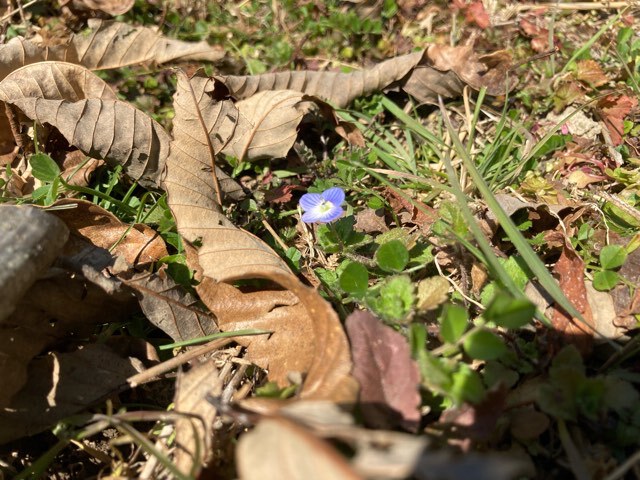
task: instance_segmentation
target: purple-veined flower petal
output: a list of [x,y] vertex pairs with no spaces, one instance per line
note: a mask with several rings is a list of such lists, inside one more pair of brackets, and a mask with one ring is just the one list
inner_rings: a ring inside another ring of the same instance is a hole
[[338,187],[333,187],[319,194],[315,193],[307,193],[302,196],[299,203],[301,208],[306,212],[302,216],[302,221],[306,223],[329,223],[339,218],[343,213],[343,209],[340,205],[344,202],[345,196],[344,191]]
[[344,201],[345,197],[345,193],[341,188],[337,187],[332,187],[321,193],[321,195],[325,200],[330,202],[339,207]]
[[309,211],[321,205],[325,200],[321,194],[315,193],[305,193],[300,199],[299,203],[301,207],[304,211]]
[[329,223],[339,218],[342,214],[343,210],[340,206],[327,202],[323,208],[317,208],[311,209],[302,215],[302,221],[306,223]]

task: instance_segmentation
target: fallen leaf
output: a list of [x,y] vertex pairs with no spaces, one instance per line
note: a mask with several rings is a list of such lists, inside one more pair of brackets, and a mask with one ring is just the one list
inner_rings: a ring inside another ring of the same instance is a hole
[[581,60],[576,63],[576,70],[575,75],[576,79],[585,83],[592,88],[597,88],[609,82],[609,79],[596,61],[592,59],[588,59],[586,60]]
[[213,361],[209,360],[201,363],[196,363],[187,373],[180,373],[176,382],[174,402],[175,406],[175,412],[180,415],[175,424],[175,464],[179,471],[192,478],[197,478],[200,472],[213,452],[211,451],[213,432],[213,424],[217,414],[216,408],[207,399],[208,395],[219,396],[222,391],[222,383],[218,376],[218,372]]
[[[164,64],[175,60],[190,61],[209,61],[214,62],[222,59],[225,54],[221,47],[211,46],[205,41],[196,43],[177,40],[166,37],[154,29],[147,27],[134,26],[121,22],[97,20],[89,20],[88,24],[92,31],[85,35],[74,35],[71,40],[71,46],[80,64],[92,70],[99,70],[115,68],[142,63]],[[54,54],[60,55],[54,48]]]
[[[104,159],[109,165],[121,165],[129,176],[147,186],[156,186],[164,170],[164,163],[168,155],[170,137],[158,123],[126,102],[114,99],[114,94],[97,76],[80,66],[54,62],[43,62],[23,67],[5,77],[0,83],[0,100],[13,105],[32,120],[55,127],[65,137],[69,144],[75,146],[91,157]],[[59,83],[63,85],[60,89],[56,88]]]
[[277,282],[288,290],[265,290],[244,293],[235,287],[222,283],[216,283],[205,277],[197,289],[199,296],[216,317],[221,331],[231,331],[245,329],[256,329],[272,331],[271,335],[240,337],[237,342],[247,347],[246,359],[268,370],[268,380],[277,382],[281,387],[290,385],[290,374],[302,374],[304,381],[298,394],[301,399],[330,400],[340,403],[353,404],[357,393],[357,384],[350,374],[351,366],[348,344],[337,315],[330,306],[314,289],[304,286],[293,276],[274,273],[268,274],[266,270],[264,276]]
[[0,80],[13,71],[25,65],[45,61],[59,61],[82,65],[91,70],[105,70],[143,63],[163,64],[176,60],[199,60],[217,62],[226,55],[221,47],[211,46],[204,41],[196,43],[182,41],[165,37],[154,29],[147,27],[136,27],[121,22],[90,19],[88,23],[91,31],[87,33],[74,34],[68,42],[62,45],[41,45],[19,37],[13,38],[4,45],[0,45]]
[[250,97],[235,104],[240,118],[236,125],[234,133],[227,144],[223,147],[222,152],[234,156],[239,159],[251,161],[266,158],[283,158],[292,147],[298,135],[298,128],[305,115],[315,112],[319,112],[319,107],[302,93],[289,90],[268,90],[255,93]]
[[366,233],[381,232],[385,232],[389,230],[384,218],[384,215],[377,211],[371,208],[366,208],[356,213],[355,218],[356,218],[355,229]]
[[241,436],[236,451],[236,462],[240,480],[261,480],[273,478],[285,478],[289,480],[353,480],[362,479],[351,468],[343,457],[330,445],[289,420],[281,418],[263,418],[253,430]]
[[107,345],[97,343],[82,346],[72,352],[64,353],[50,353],[45,356],[33,360],[29,366],[29,383],[13,398],[10,408],[0,408],[0,445],[12,440],[37,433],[52,425],[57,421],[76,413],[125,385],[128,377],[140,371],[142,366],[140,361],[132,357],[124,358],[112,351]]
[[296,185],[286,184],[288,185],[282,185],[274,189],[268,190],[265,194],[264,198],[267,202],[279,204],[280,203],[284,204],[290,202],[293,198],[292,191],[301,189],[301,187]]
[[532,407],[523,407],[510,410],[508,414],[510,424],[509,428],[512,435],[517,439],[522,441],[535,440],[541,436],[550,426],[550,422],[549,417],[545,414],[536,410]]
[[[582,259],[575,251],[568,240],[563,236],[563,246],[561,255],[553,268],[553,272],[558,278],[560,288],[566,297],[582,315],[585,323],[581,322],[578,318],[573,318],[559,306],[554,304],[552,308],[551,320],[555,331],[561,340],[562,344],[573,344],[585,356],[591,352],[593,339],[593,330],[594,324],[592,311],[588,301],[586,288],[584,280],[584,263]],[[555,235],[564,235],[559,233]]]
[[76,11],[96,11],[103,12],[107,14],[115,16],[124,14],[132,8],[136,0],[60,0],[60,6],[66,6]]
[[418,284],[416,296],[417,300],[416,307],[422,311],[427,311],[435,309],[447,300],[450,287],[449,282],[444,278],[440,276],[434,276],[420,280]]
[[126,285],[136,292],[141,307],[146,316],[152,324],[159,328],[177,342],[210,335],[219,332],[215,317],[201,306],[197,298],[175,282],[172,278],[167,275],[165,270],[161,270],[156,274],[138,274],[129,279],[122,279]]
[[[189,242],[200,243],[199,254],[204,275],[218,281],[230,281],[251,276],[266,269],[275,269],[289,273],[289,267],[275,252],[257,237],[235,226],[221,213],[216,196],[216,188],[212,174],[215,156],[234,135],[241,119],[235,106],[230,100],[215,101],[218,91],[214,81],[201,77],[188,78],[182,73],[178,73],[178,85],[174,100],[176,115],[173,121],[173,138],[164,185],[168,195],[168,202],[176,221],[179,233]],[[226,188],[225,178],[221,178],[222,171],[215,167],[223,191],[228,194],[238,190]]]
[[465,16],[465,20],[469,23],[474,23],[482,29],[488,28],[491,24],[489,16],[485,9],[483,4],[481,0],[475,0],[468,4],[464,10]]
[[625,95],[608,95],[600,100],[597,105],[600,116],[610,134],[612,143],[615,146],[621,145],[623,140],[622,137],[624,130],[624,119],[638,106],[638,101],[636,97],[632,97]]
[[336,72],[290,71],[248,76],[215,76],[215,78],[225,84],[235,98],[248,98],[260,91],[292,90],[319,97],[337,107],[345,107],[358,97],[398,86],[421,102],[436,102],[438,94],[447,98],[461,94],[465,83],[476,89],[487,87],[489,95],[498,95],[506,93],[505,80],[504,76],[511,58],[507,54],[483,56],[476,56],[469,46],[452,47],[436,45],[429,45],[424,51],[411,53],[384,61],[371,68],[349,73]]
[[157,232],[145,224],[139,224],[127,225],[105,209],[86,200],[74,199],[60,199],[54,205],[58,207],[65,206],[74,208],[54,209],[52,213],[63,220],[73,235],[82,239],[98,247],[108,250],[114,256],[122,256],[128,264],[142,269],[151,266],[161,258],[168,255],[165,243]]
[[366,424],[375,428],[391,428],[399,425],[410,431],[417,431],[421,417],[420,410],[421,398],[419,392],[420,376],[417,364],[412,358],[408,343],[404,336],[384,324],[369,312],[355,311],[346,318],[346,329],[350,340],[354,369],[353,374],[360,385],[359,403]]

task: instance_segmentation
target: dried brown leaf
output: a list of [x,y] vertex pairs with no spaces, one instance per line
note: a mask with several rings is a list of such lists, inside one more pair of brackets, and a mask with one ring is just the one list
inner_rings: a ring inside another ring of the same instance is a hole
[[[104,82],[83,67],[57,62],[44,62],[23,67],[10,74],[0,82],[0,100],[13,105],[28,117],[42,124],[48,123],[59,130],[69,143],[93,158],[100,158],[112,165],[121,164],[129,176],[147,186],[156,186],[164,168],[164,164],[169,151],[169,136],[161,126],[147,115],[125,102],[113,99],[113,92],[104,88]],[[28,85],[23,91],[22,84]]]
[[126,384],[126,379],[141,370],[141,363],[138,359],[118,355],[105,344],[89,344],[68,353],[50,353],[44,357],[34,359],[29,366],[29,374],[30,382],[14,398],[9,409],[0,408],[0,444],[42,431],[59,420],[76,413]]
[[[177,91],[174,97],[176,113],[166,179],[165,188],[168,194],[168,202],[176,220],[179,232],[187,241],[200,243],[199,253],[203,274],[217,281],[224,281],[249,277],[266,269],[275,269],[285,272],[291,272],[286,264],[276,253],[257,237],[233,225],[221,212],[217,201],[212,173],[215,154],[234,136],[240,118],[234,105],[230,100],[215,101],[216,91],[215,81],[199,77],[189,80],[183,73],[179,73]],[[221,178],[221,188],[228,193],[226,179]],[[216,169],[220,178],[221,170]],[[231,194],[238,191],[231,189]]]
[[59,2],[61,6],[66,6],[75,11],[98,11],[115,16],[124,14],[132,8],[136,0],[63,0]]
[[293,90],[319,97],[337,107],[345,107],[357,97],[398,86],[422,102],[436,102],[438,95],[449,97],[460,95],[465,83],[476,89],[486,86],[490,95],[498,95],[506,92],[504,75],[511,58],[506,54],[479,57],[473,53],[471,47],[451,47],[431,45],[425,50],[401,56],[384,61],[368,69],[347,73],[338,72],[290,71],[248,76],[216,76],[215,78],[223,82],[236,98],[247,98],[258,92],[277,90]]
[[239,159],[251,161],[263,158],[278,158],[285,157],[297,138],[299,125],[305,115],[313,111],[318,111],[318,106],[307,98],[301,93],[289,90],[261,91],[247,99],[234,104],[244,122],[240,121],[234,135],[222,152],[234,156]]
[[196,43],[182,41],[165,37],[154,29],[147,27],[136,27],[120,22],[93,19],[89,21],[91,32],[73,35],[67,44],[50,46],[40,45],[20,37],[14,38],[4,45],[0,45],[0,80],[16,69],[29,64],[45,61],[59,61],[82,65],[91,70],[100,70],[117,68],[142,63],[150,63],[161,64],[176,60],[198,60],[215,62],[223,58],[225,54],[221,47],[211,46],[204,41]]
[[240,438],[236,452],[236,462],[241,480],[262,480],[270,478],[285,478],[291,480],[356,480],[361,478],[349,466],[345,459],[330,445],[291,421],[280,418],[265,418],[250,432],[245,434]]
[[247,329],[258,329],[272,331],[271,335],[240,337],[237,342],[247,347],[247,359],[268,370],[268,380],[277,382],[282,388],[290,383],[290,374],[302,374],[304,381],[299,393],[301,399],[330,400],[347,404],[354,403],[358,385],[350,374],[351,366],[348,344],[337,315],[330,306],[314,289],[304,286],[294,276],[275,273],[269,274],[266,269],[262,275],[277,282],[288,290],[266,290],[244,293],[235,287],[222,283],[216,283],[205,278],[197,290],[203,301],[216,316],[220,329],[224,331]]
[[583,355],[587,355],[592,350],[594,324],[592,311],[587,296],[587,292],[584,280],[584,263],[582,259],[575,251],[568,240],[563,237],[564,243],[561,255],[553,270],[554,274],[558,277],[560,287],[566,297],[582,315],[585,323],[576,318],[572,317],[559,306],[554,304],[551,320],[555,330],[562,340],[562,344],[570,343],[576,346]]
[[591,87],[596,88],[608,83],[609,79],[608,78],[598,63],[592,59],[578,61],[576,64],[577,69],[575,73],[576,79],[585,83]]
[[162,64],[178,59],[186,61],[191,60],[210,61],[214,62],[224,58],[224,50],[220,47],[209,46],[205,41],[196,43],[182,41],[165,37],[154,29],[147,27],[138,27],[116,21],[90,20],[89,25],[92,30],[89,34],[77,34],[72,37],[68,50],[53,49],[53,55],[62,60],[71,56],[77,58],[77,61],[68,60],[82,65],[91,70],[118,68],[129,65],[144,63]]
[[598,105],[599,113],[609,132],[613,145],[616,146],[622,144],[622,137],[624,130],[624,119],[631,111],[637,107],[638,101],[636,97],[632,97],[625,95],[609,95],[599,100]]
[[361,386],[359,401],[366,424],[376,428],[392,428],[400,425],[409,430],[416,431],[421,417],[419,410],[421,399],[418,389],[420,378],[418,367],[412,357],[406,338],[381,322],[369,312],[355,311],[346,320],[346,327],[350,341],[354,367],[353,374]]
[[111,213],[99,206],[85,200],[73,199],[63,199],[56,202],[55,206],[69,206],[74,208],[56,209],[52,213],[65,222],[72,234],[96,246],[110,251],[113,256],[122,256],[128,264],[138,267],[147,267],[168,254],[165,244],[159,234],[147,225],[141,224],[128,225],[124,223]]
[[[216,154],[238,134],[242,135],[247,124],[231,101],[224,99],[225,89],[221,92],[215,80],[200,77],[188,78],[180,72],[175,100],[174,139],[172,143],[165,186],[168,194],[168,202],[176,220],[179,232],[189,243],[198,245],[197,252],[189,249],[188,262],[202,276],[197,291],[203,301],[216,317],[222,330],[256,328],[274,331],[272,336],[248,337],[239,341],[248,347],[248,358],[269,371],[269,378],[285,386],[290,371],[307,375],[300,395],[310,398],[329,398],[349,402],[354,400],[356,385],[349,373],[351,366],[346,339],[336,314],[317,292],[304,286],[291,273],[285,262],[269,247],[255,236],[233,225],[220,211],[215,192],[215,183],[211,175]],[[277,283],[289,291],[265,290],[246,294],[223,282],[248,278],[265,278]]]
[[213,422],[216,416],[216,409],[207,399],[208,395],[219,396],[222,391],[222,385],[218,375],[217,369],[212,361],[208,361],[197,364],[188,371],[179,375],[176,384],[176,390],[174,400],[176,413],[182,416],[175,423],[175,463],[178,470],[193,478],[197,478],[199,473],[212,453],[211,449],[213,432]]
[[125,284],[135,291],[143,311],[151,323],[162,330],[176,342],[210,335],[219,332],[215,317],[200,306],[198,299],[175,282],[171,277],[167,276],[165,271],[161,270],[158,274],[139,274],[128,280],[124,280]]

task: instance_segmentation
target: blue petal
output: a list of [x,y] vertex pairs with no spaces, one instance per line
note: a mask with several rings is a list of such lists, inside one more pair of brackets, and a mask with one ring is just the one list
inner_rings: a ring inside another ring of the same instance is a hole
[[331,209],[324,211],[318,208],[312,209],[303,214],[301,218],[303,222],[308,223],[329,223],[339,218],[343,214],[343,209],[339,206],[331,204]]
[[326,190],[320,195],[326,200],[339,207],[344,201],[345,197],[345,193],[341,188],[337,187],[333,187]]
[[316,208],[322,204],[325,200],[322,195],[315,193],[305,193],[300,199],[299,203],[301,207],[304,211],[310,211]]

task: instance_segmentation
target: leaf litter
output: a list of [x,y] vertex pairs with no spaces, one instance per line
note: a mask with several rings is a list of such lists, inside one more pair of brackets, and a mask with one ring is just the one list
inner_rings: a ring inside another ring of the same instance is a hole
[[[511,52],[494,48],[481,55],[471,42],[452,47],[436,43],[353,72],[297,70],[249,75],[177,71],[170,131],[149,114],[124,99],[93,71],[180,61],[221,63],[226,52],[205,42],[187,42],[162,36],[156,29],[112,21],[89,20],[89,29],[55,45],[15,37],[0,48],[0,101],[6,104],[8,126],[1,140],[6,150],[49,156],[39,171],[16,155],[3,174],[3,186],[36,179],[30,192],[44,191],[46,210],[1,205],[7,270],[0,278],[6,294],[0,306],[0,374],[7,385],[0,398],[0,443],[5,444],[51,429],[57,422],[76,429],[76,443],[97,417],[84,417],[79,426],[66,420],[109,397],[147,394],[141,387],[127,393],[130,384],[174,390],[175,419],[157,424],[174,437],[137,436],[123,427],[150,454],[144,474],[166,478],[170,463],[187,478],[204,478],[209,467],[228,468],[227,478],[408,478],[516,478],[530,475],[545,432],[557,429],[562,447],[551,455],[575,474],[586,474],[585,455],[604,444],[586,442],[577,426],[568,431],[565,422],[606,417],[633,426],[615,441],[624,446],[636,427],[630,408],[637,393],[627,370],[587,377],[584,365],[595,348],[592,330],[628,340],[634,322],[613,330],[610,316],[635,318],[637,304],[626,290],[628,309],[617,308],[621,295],[596,290],[584,277],[608,268],[583,259],[593,237],[572,227],[568,234],[563,220],[582,220],[583,210],[567,218],[563,195],[579,171],[591,177],[582,186],[614,177],[622,186],[634,184],[622,170],[563,169],[555,178],[524,178],[521,191],[547,192],[538,203],[508,199],[508,215],[523,222],[535,245],[537,233],[544,234],[559,288],[582,318],[551,304],[549,311],[557,340],[538,357],[523,341],[535,328],[511,331],[492,312],[501,286],[479,274],[479,261],[468,261],[451,238],[475,248],[456,206],[431,205],[414,184],[400,190],[384,184],[371,190],[382,203],[356,206],[360,228],[377,235],[377,253],[367,246],[367,235],[345,231],[352,210],[334,224],[307,229],[307,245],[317,239],[319,253],[310,248],[308,258],[323,265],[313,272],[321,289],[308,288],[300,279],[301,269],[277,231],[267,229],[276,241],[252,233],[255,216],[242,211],[247,200],[267,226],[257,192],[235,181],[241,171],[278,179],[273,189],[284,194],[266,201],[278,209],[317,179],[316,191],[327,191],[318,170],[310,178],[298,173],[304,161],[291,154],[312,136],[346,138],[349,150],[368,146],[367,131],[342,120],[338,110],[369,94],[410,95],[419,105],[463,97],[466,110],[459,127],[472,125],[468,102],[471,89],[498,98],[513,89]],[[45,173],[61,171],[62,159],[78,152],[122,172],[129,202],[142,185],[155,200],[166,192],[166,211],[158,215],[144,203],[113,201],[114,182],[103,192],[92,181],[74,184]],[[638,100],[630,89],[600,97],[592,113],[604,126],[605,152],[630,142]],[[615,78],[594,59],[578,61],[566,92],[554,98],[556,111],[598,92]],[[155,352],[157,334],[178,342],[239,330],[260,330],[261,334],[224,341],[180,351],[162,362]],[[340,262],[331,244],[350,261],[363,261],[365,290],[337,291],[330,273]],[[492,15],[480,2],[456,3],[469,31],[491,29]],[[478,318],[458,317],[456,335],[440,335],[439,323],[456,294]],[[68,7],[121,15],[131,8],[130,2],[73,2]],[[518,24],[538,52],[550,34],[531,17]],[[526,268],[506,259],[504,265],[523,291],[534,282]],[[500,247],[508,248],[496,219],[478,218]],[[391,240],[404,259],[397,273],[382,253]],[[625,345],[606,363],[620,367],[634,351]],[[422,261],[436,268],[417,277],[417,293],[409,276]],[[416,306],[394,322],[399,295]],[[545,159],[551,163],[565,153],[561,137]],[[500,355],[477,343],[482,336],[500,343]],[[621,396],[616,400],[602,392],[615,387]],[[385,313],[386,326],[366,308]],[[377,430],[366,430],[353,423],[356,417]],[[537,382],[544,385],[536,395],[526,389]],[[571,130],[579,153],[584,139]],[[141,327],[152,336],[128,337]],[[628,266],[615,275],[633,278]],[[345,315],[355,302],[365,309]],[[575,344],[585,360],[566,349]],[[399,426],[418,435],[388,431]],[[285,158],[287,171],[273,175]],[[631,255],[637,246],[631,241],[624,246]],[[351,459],[336,444],[352,448]],[[528,401],[513,403],[515,391]],[[238,436],[234,462],[230,444]],[[437,436],[447,448],[432,447]],[[560,358],[573,361],[562,371]],[[93,204],[77,196],[93,194]],[[144,323],[131,319],[144,312]],[[176,382],[169,373],[180,367]],[[143,213],[152,225],[139,222]]]

